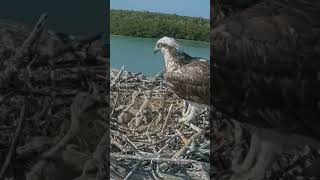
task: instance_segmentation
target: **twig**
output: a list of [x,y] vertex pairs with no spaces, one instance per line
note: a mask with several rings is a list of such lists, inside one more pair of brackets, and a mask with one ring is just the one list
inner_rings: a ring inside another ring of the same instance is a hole
[[[185,144],[182,149],[181,149],[172,157],[174,158],[178,158],[182,156],[183,156],[183,155],[188,149],[190,144],[196,140],[196,139],[200,137],[203,132],[203,130],[198,128],[198,132],[197,133],[193,135],[188,139],[184,142]],[[193,126],[195,125],[190,124]]]
[[171,136],[173,137],[167,136],[169,137],[165,137],[157,141],[150,144],[147,144],[140,147],[137,149],[142,149],[152,146],[156,145],[164,141],[166,141],[176,137],[177,136]]
[[133,168],[127,175],[124,179],[124,180],[128,180],[133,174],[134,171],[140,166],[141,162],[139,162],[135,164]]
[[[127,142],[134,151],[136,153],[140,155],[142,155],[141,153],[137,148],[130,140],[127,136],[126,139]],[[124,180],[126,180],[130,178],[135,170],[140,166],[141,162],[138,162],[138,163],[134,165],[134,167],[127,175]]]
[[25,105],[24,103],[20,112],[20,116],[18,120],[18,125],[16,130],[15,135],[13,139],[10,147],[9,150],[8,154],[2,167],[0,173],[0,179],[3,179],[4,177],[4,175],[11,161],[13,155],[14,155],[16,147],[18,143],[18,140],[20,136],[22,130],[22,126],[25,119]]
[[143,155],[145,156],[133,155],[124,155],[113,153],[111,153],[110,156],[111,159],[124,159],[133,160],[146,161],[163,162],[172,163],[170,164],[186,165],[194,163],[199,164],[205,164],[204,162],[200,162],[200,161],[186,159],[174,158],[161,158],[159,155],[155,156],[149,156]]
[[122,66],[122,67],[112,82],[111,81],[110,89],[112,89],[118,81],[120,81],[122,75],[124,70],[124,66]]
[[129,145],[133,150],[134,152],[141,155],[141,153],[137,148],[131,141],[128,137],[125,137],[125,139]]

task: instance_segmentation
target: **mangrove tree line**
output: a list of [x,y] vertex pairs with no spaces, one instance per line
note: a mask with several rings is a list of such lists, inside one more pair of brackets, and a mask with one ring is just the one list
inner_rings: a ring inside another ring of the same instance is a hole
[[124,10],[111,10],[111,34],[116,35],[131,36],[138,37],[155,38],[159,38],[165,36],[170,36],[179,39],[185,39],[201,41],[209,41],[210,24],[208,19],[193,17],[182,16],[167,14],[147,12],[132,11]]

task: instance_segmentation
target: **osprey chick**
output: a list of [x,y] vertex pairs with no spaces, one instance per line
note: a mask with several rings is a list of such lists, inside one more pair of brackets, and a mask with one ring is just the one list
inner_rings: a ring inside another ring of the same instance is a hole
[[192,57],[185,53],[182,49],[182,44],[173,38],[167,37],[163,37],[157,41],[156,45],[154,49],[154,53],[161,51],[164,57],[166,71],[164,77],[170,87],[176,94],[187,102],[188,106],[187,111],[183,114],[183,118],[179,121],[187,123],[195,117],[203,107],[209,106],[210,101],[209,94],[210,96],[210,91],[209,87],[210,83],[210,65],[208,61],[202,58],[196,57]]

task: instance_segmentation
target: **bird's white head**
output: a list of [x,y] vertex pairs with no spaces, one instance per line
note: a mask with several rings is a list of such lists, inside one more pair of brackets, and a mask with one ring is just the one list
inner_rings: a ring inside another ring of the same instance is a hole
[[175,39],[170,37],[165,36],[163,37],[157,41],[156,45],[154,49],[154,54],[155,54],[160,51],[164,54],[164,53],[170,49],[174,49],[178,51],[182,50],[182,44]]

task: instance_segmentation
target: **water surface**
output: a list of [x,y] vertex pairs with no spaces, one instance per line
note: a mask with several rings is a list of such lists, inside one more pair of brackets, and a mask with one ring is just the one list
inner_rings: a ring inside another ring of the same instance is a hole
[[[132,72],[141,72],[146,75],[154,75],[159,72],[164,68],[164,62],[163,57],[161,53],[154,55],[153,50],[158,39],[148,38],[131,37],[117,36],[111,36],[110,47],[111,45],[110,54],[110,62],[112,68],[120,69],[124,65],[126,70]],[[192,56],[201,57],[209,60],[210,54],[209,43],[193,41],[185,40],[178,40],[184,45],[184,51],[188,54]]]

